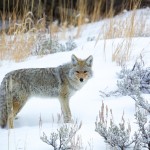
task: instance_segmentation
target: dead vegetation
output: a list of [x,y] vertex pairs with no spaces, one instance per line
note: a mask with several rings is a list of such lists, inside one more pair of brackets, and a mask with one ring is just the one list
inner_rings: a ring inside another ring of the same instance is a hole
[[[77,0],[75,5],[73,0],[69,3],[65,3],[65,1],[58,0],[59,4],[59,8],[55,6],[54,0],[51,1],[51,7],[46,7],[45,4],[39,1],[36,4],[36,0],[31,1],[27,0],[23,1],[24,2],[24,6],[21,11],[19,8],[18,10],[20,1],[17,0],[16,7],[13,8],[10,13],[9,9],[3,9],[3,12],[1,12],[1,27],[0,44],[1,48],[0,53],[0,59],[11,59],[17,61],[21,61],[31,55],[31,51],[37,39],[37,35],[40,33],[47,33],[52,38],[59,32],[61,27],[62,36],[64,39],[68,26],[77,26],[76,34],[75,38],[79,37],[82,30],[81,26],[89,22],[93,22],[105,18],[103,17],[111,18],[102,26],[103,32],[103,39],[105,40],[113,38],[123,38],[122,44],[118,44],[114,50],[112,56],[112,60],[117,62],[118,64],[122,64],[130,58],[131,49],[132,43],[132,37],[139,36],[139,34],[145,33],[147,30],[146,22],[146,18],[141,18],[144,20],[139,22],[139,21],[136,17],[136,9],[141,5],[141,0],[134,1],[134,0],[125,3],[118,8],[121,10],[117,10],[115,6],[116,1],[112,1],[107,4],[104,0],[100,1],[95,0],[91,3],[87,0]],[[132,15],[124,20],[114,18],[114,15],[119,11],[123,12],[126,7],[133,10]],[[52,21],[58,18],[58,24]],[[5,5],[4,8],[8,8],[8,5]],[[96,42],[98,42],[99,38],[98,36]],[[50,15],[47,16],[46,17],[45,13]],[[68,8],[71,6],[72,9]],[[8,4],[10,1],[8,0]],[[134,26],[138,24],[138,26]]]

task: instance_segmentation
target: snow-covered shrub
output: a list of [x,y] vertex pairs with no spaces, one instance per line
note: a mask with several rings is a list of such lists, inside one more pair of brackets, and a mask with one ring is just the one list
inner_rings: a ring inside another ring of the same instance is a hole
[[[139,98],[140,97],[135,98],[134,96],[134,98],[136,101],[136,110],[135,115],[136,123],[138,126],[138,130],[136,131],[135,132],[133,136],[131,138],[131,128],[129,122],[127,128],[125,128],[125,121],[123,115],[122,118],[121,123],[118,124],[120,125],[116,125],[113,120],[112,110],[110,110],[111,114],[111,115],[110,119],[108,115],[108,109],[106,105],[106,109],[105,111],[104,104],[105,103],[102,103],[101,110],[99,114],[99,120],[97,119],[95,123],[95,131],[99,133],[104,139],[107,144],[110,145],[111,148],[115,148],[117,150],[124,150],[132,146],[133,148],[133,150],[140,150],[144,148],[150,150],[150,119],[149,117],[150,113],[150,109],[147,109],[149,106],[148,102],[147,102],[141,97]],[[143,106],[142,102],[139,106],[139,102],[142,98],[145,103]],[[146,102],[148,104],[148,107],[145,107],[146,105],[145,106]],[[109,125],[107,124],[110,123]]]
[[150,92],[150,68],[144,68],[143,61],[141,60],[140,62],[136,62],[132,68],[133,69],[128,69],[127,67],[123,66],[122,70],[118,74],[117,87],[118,87],[116,91],[105,92],[99,91],[105,96],[115,96],[122,95],[127,96],[125,95],[131,96],[136,95],[140,95],[141,92],[149,94]]
[[64,44],[60,43],[57,37],[53,37],[53,38],[50,36],[45,35],[47,34],[42,34],[38,35],[38,36],[35,46],[34,46],[32,54],[35,55],[43,55],[50,54],[58,52],[70,51],[77,47],[76,43],[74,42],[72,38],[68,38],[70,39]]
[[[150,117],[149,119],[150,111],[150,105],[148,101],[143,98],[142,93],[145,93],[150,94],[150,68],[144,68],[143,64],[145,64],[141,61],[138,63],[136,62],[132,69],[128,69],[124,67],[118,75],[119,79],[117,83],[118,88],[116,91],[112,91],[108,93],[100,92],[104,95],[107,96],[116,95],[114,96],[121,95],[128,95],[133,99],[135,100],[136,108],[135,116],[136,122],[138,126],[138,130],[134,133],[134,137],[132,142],[134,142],[134,150],[140,150],[144,148],[146,148],[150,150]],[[113,140],[116,135],[120,135],[118,133],[124,133],[124,132],[128,135],[126,131],[124,129],[123,132],[120,130],[122,130],[121,126],[117,128],[113,123],[108,129],[106,125],[100,122],[99,121],[96,125],[96,129],[101,136],[104,137],[106,142],[112,146],[113,146],[113,144],[109,142],[108,138],[110,134],[114,129],[113,136]],[[116,139],[116,143],[120,142],[120,138]],[[124,136],[120,136],[122,137],[124,137]]]
[[117,81],[118,90],[118,94],[119,93],[122,95],[135,95],[140,92],[140,70],[136,69],[137,70],[131,70],[133,71],[125,70],[123,67],[123,70],[121,72],[119,78],[120,76],[120,80]]
[[[138,128],[139,126],[137,133],[136,131],[137,138],[138,136],[137,141],[135,145],[135,146],[137,150],[137,146],[139,149],[146,148],[149,150],[150,150],[150,120],[148,116],[149,114],[148,112],[137,104],[135,116],[136,118],[136,123],[138,124]],[[138,146],[137,144],[138,142]]]
[[147,100],[146,100],[140,95],[134,95],[136,96],[131,96],[135,101],[136,102],[136,106],[141,107],[146,111],[147,111],[149,115],[150,113],[150,105]]
[[43,135],[40,137],[43,142],[47,143],[47,144],[52,146],[54,149],[55,150],[79,150],[81,147],[80,139],[78,137],[76,141],[75,138],[77,131],[81,128],[82,124],[80,123],[79,125],[76,123],[71,125],[69,124],[63,124],[58,130],[57,128],[57,132],[50,133],[50,134],[49,138],[43,131]]
[[117,84],[119,93],[121,93],[123,95],[137,95],[142,92],[143,93],[150,93],[150,84],[149,86],[150,80],[150,68],[144,68],[143,63],[144,62],[136,62],[133,67],[132,69],[128,69],[124,67],[118,75],[118,76],[120,79]]
[[[130,138],[131,128],[129,123],[128,122],[128,126],[126,129],[125,124],[124,116],[122,116],[122,119],[118,126],[114,123],[113,117],[112,110],[110,110],[111,114],[110,120],[109,121],[108,110],[107,105],[106,107],[106,111],[105,113],[104,103],[102,103],[101,109],[99,113],[99,120],[98,122],[98,118],[95,123],[95,131],[99,133],[104,139],[106,143],[110,145],[111,148],[115,148],[117,150],[125,150],[125,149],[130,147],[131,145],[135,140]],[[110,123],[110,125],[107,124]]]

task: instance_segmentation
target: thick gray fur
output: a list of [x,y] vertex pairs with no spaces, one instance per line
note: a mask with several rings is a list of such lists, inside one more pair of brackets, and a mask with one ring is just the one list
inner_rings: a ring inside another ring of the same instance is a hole
[[69,105],[69,100],[72,95],[78,90],[82,88],[85,83],[92,77],[92,71],[91,66],[92,68],[93,57],[91,56],[84,60],[79,59],[74,55],[72,55],[72,61],[63,65],[59,66],[55,68],[38,68],[22,69],[13,71],[7,74],[6,75],[3,80],[0,87],[0,125],[2,128],[6,126],[8,122],[8,128],[13,128],[13,122],[14,118],[24,105],[29,98],[33,96],[48,97],[55,97],[59,98],[60,103],[63,114],[64,120],[66,123],[71,121],[71,113]]

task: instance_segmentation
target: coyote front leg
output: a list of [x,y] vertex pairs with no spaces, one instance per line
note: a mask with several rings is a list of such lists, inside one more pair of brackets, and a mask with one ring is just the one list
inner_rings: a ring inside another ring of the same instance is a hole
[[60,97],[59,100],[60,98],[60,102],[63,115],[64,121],[66,123],[72,122],[71,121],[71,113],[69,105],[69,99],[68,98]]

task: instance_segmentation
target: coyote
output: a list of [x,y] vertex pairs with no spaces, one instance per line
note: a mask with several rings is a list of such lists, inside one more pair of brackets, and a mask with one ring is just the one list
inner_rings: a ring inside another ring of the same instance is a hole
[[86,59],[83,60],[78,58],[74,55],[72,55],[70,64],[69,62],[63,65],[61,65],[55,68],[37,68],[21,69],[13,71],[5,75],[0,87],[0,125],[3,129],[8,123],[8,128],[12,128],[14,127],[13,122],[14,118],[21,109],[25,104],[27,100],[28,99],[33,96],[39,96],[56,97],[59,99],[63,115],[64,122],[66,123],[71,122],[71,113],[69,105],[69,100],[72,95],[78,90],[82,88],[85,83],[92,77],[92,66],[93,58],[91,55]]

